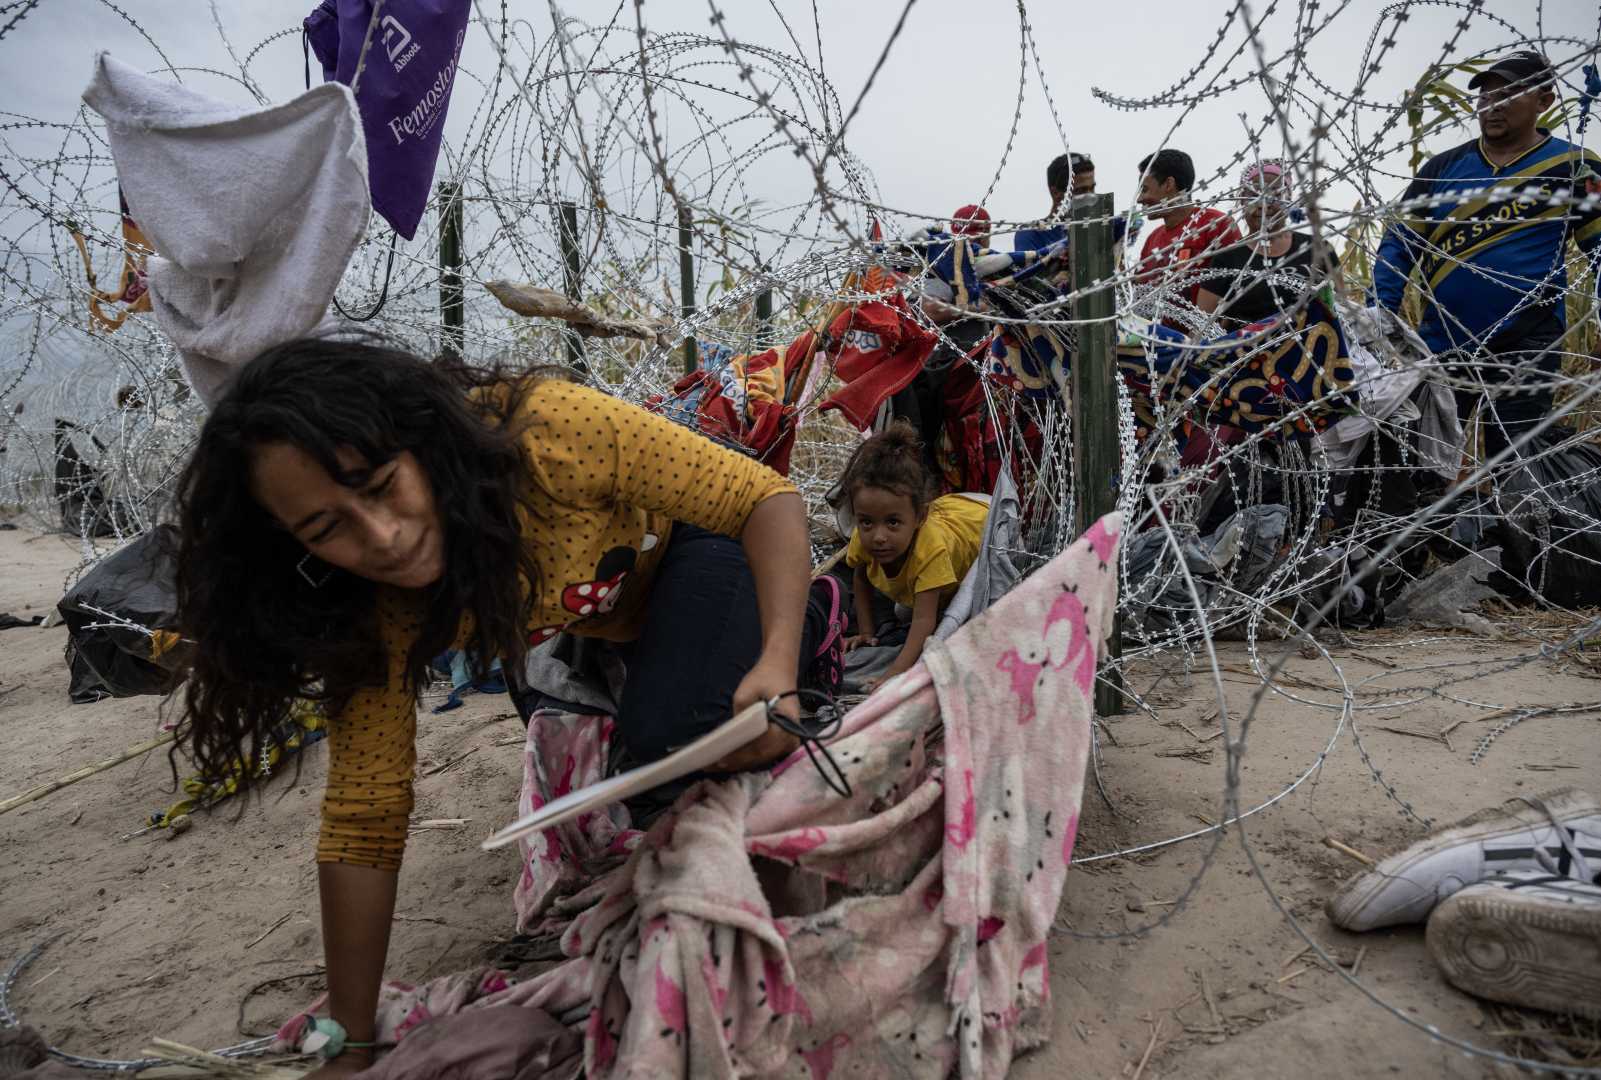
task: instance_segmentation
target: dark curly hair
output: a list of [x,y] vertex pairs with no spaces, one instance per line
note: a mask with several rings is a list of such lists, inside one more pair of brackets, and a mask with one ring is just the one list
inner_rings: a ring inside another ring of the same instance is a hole
[[937,484],[924,461],[922,440],[913,426],[905,420],[895,420],[883,431],[868,438],[857,448],[847,464],[841,482],[841,490],[851,499],[860,488],[876,487],[909,497],[919,513],[937,496]]
[[[358,688],[383,684],[387,670],[375,610],[377,585],[321,564],[309,572],[317,588],[297,569],[306,549],[256,502],[251,489],[251,455],[262,444],[287,443],[305,451],[342,484],[360,487],[378,466],[410,450],[430,481],[443,528],[446,558],[443,578],[429,589],[421,632],[406,661],[406,679],[414,691],[425,683],[428,659],[451,647],[465,616],[472,633],[467,646],[478,665],[521,660],[538,570],[521,537],[517,512],[527,477],[515,416],[536,375],[510,376],[428,361],[372,340],[309,338],[275,346],[247,364],[205,423],[179,484],[176,588],[179,626],[195,645],[181,704],[178,743],[187,749],[205,776],[224,776],[238,768],[242,785],[249,783],[249,766],[295,698],[315,699],[336,712]],[[335,452],[343,446],[358,451],[370,467],[353,476],[340,468]]]

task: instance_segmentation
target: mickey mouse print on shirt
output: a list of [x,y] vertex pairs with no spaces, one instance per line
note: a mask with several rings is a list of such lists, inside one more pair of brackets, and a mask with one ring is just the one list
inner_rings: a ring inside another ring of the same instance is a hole
[[[626,546],[613,547],[603,554],[596,568],[594,580],[566,585],[561,592],[561,606],[578,620],[605,616],[613,611],[621,595],[624,584],[637,565],[641,554],[653,550],[660,540],[658,536],[646,532],[639,550]],[[539,627],[530,634],[530,644],[537,645],[565,629],[564,625]]]

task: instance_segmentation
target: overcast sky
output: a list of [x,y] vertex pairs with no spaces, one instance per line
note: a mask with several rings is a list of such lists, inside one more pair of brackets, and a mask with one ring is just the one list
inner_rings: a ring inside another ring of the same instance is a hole
[[[1127,209],[1136,190],[1138,159],[1165,143],[1190,151],[1203,178],[1215,175],[1270,111],[1247,34],[1226,0],[1035,0],[1026,11],[1035,38],[1019,80],[1020,31],[1017,5],[996,0],[917,0],[885,55],[904,0],[721,1],[732,38],[799,58],[785,70],[750,53],[756,83],[784,110],[822,122],[812,94],[823,78],[848,112],[882,55],[885,61],[844,139],[884,204],[891,232],[938,220],[982,197],[997,220],[1033,221],[1048,209],[1043,169],[1068,144],[1096,160],[1101,188]],[[237,78],[242,61],[265,98],[281,102],[301,91],[305,72],[298,23],[311,6],[270,0],[123,0],[137,27],[102,0],[43,0],[0,38],[0,91],[11,119],[0,117],[0,169],[59,220],[90,220],[107,233],[115,230],[116,180],[78,100],[99,49],[151,72],[173,65],[189,87],[247,106],[253,98]],[[727,90],[745,91],[720,47],[679,37],[680,47],[651,67],[672,66],[680,79],[655,96],[679,188],[698,205],[727,209],[750,200],[761,227],[804,234],[780,248],[776,234],[761,240],[762,256],[781,268],[837,236],[815,208],[796,214],[816,193],[810,165],[773,142],[773,124]],[[517,276],[560,287],[562,269],[543,202],[553,195],[590,205],[594,194],[566,159],[547,178],[540,157],[549,152],[527,117],[480,108],[498,70],[499,0],[475,0],[438,178],[450,178],[492,114],[500,119],[487,172],[475,165],[467,187],[490,190],[503,217],[481,201],[469,209],[469,277]],[[81,398],[98,410],[128,377],[126,356],[155,345],[153,324],[143,318],[116,335],[86,335],[82,300],[64,295],[83,283],[70,238],[7,190],[0,190],[0,236],[16,243],[5,256],[4,316],[0,318],[0,391],[24,376],[12,393]],[[1266,56],[1274,61],[1294,45],[1297,24],[1316,28],[1291,112],[1295,138],[1306,140],[1318,103],[1333,111],[1360,79],[1370,40],[1396,39],[1363,99],[1378,106],[1345,117],[1337,140],[1370,145],[1395,104],[1455,31],[1468,5],[1437,0],[1380,22],[1387,0],[1322,0],[1309,12],[1291,0],[1247,0]],[[590,151],[602,159],[598,182],[612,222],[603,235],[637,252],[654,240],[667,255],[646,291],[669,301],[678,284],[671,263],[671,205],[661,198],[639,113],[633,0],[590,2],[562,7],[581,51],[612,72],[582,79],[575,112]],[[1469,19],[1453,59],[1535,38],[1574,77],[1596,43],[1597,4],[1575,0],[1491,0]],[[555,22],[548,2],[506,0],[515,25],[506,44],[512,74],[496,86],[500,104],[531,68],[547,69]],[[438,316],[432,213],[415,241],[403,244],[390,308],[411,306],[421,328]],[[650,0],[641,9],[653,35],[714,35],[707,0]],[[358,256],[341,294],[357,299],[376,295],[388,230],[376,227]],[[1393,198],[1405,187],[1407,154],[1399,152],[1356,170],[1370,203]],[[1192,108],[1115,109],[1092,91],[1134,99],[1233,86]],[[470,325],[502,333],[508,321],[481,289],[468,288]],[[1336,224],[1364,194],[1343,182],[1324,201]],[[1430,140],[1437,151],[1475,134],[1459,127]],[[1238,170],[1232,167],[1203,197],[1223,199]],[[544,106],[565,99],[566,78],[558,71]],[[847,206],[841,212],[859,236],[867,214]],[[102,276],[115,272],[114,252],[98,248]],[[702,254],[701,296],[717,270]],[[843,175],[835,163],[827,181],[842,191]],[[1404,124],[1384,141],[1391,148],[1404,141]],[[670,88],[685,92],[697,112],[671,97]],[[1260,152],[1283,150],[1271,131]],[[714,138],[687,153],[707,129]],[[586,242],[598,233],[586,215]],[[586,37],[580,27],[613,29]]]
[[[1125,207],[1132,199],[1138,159],[1165,140],[1190,152],[1204,177],[1245,142],[1241,114],[1254,123],[1268,111],[1261,86],[1250,84],[1183,115],[1178,106],[1124,112],[1095,99],[1092,87],[1130,98],[1161,93],[1200,62],[1230,12],[1224,0],[1145,0],[1131,3],[1036,2],[1028,8],[1044,76],[1029,55],[1015,141],[987,204],[997,218],[1029,219],[1046,209],[1042,170],[1064,143],[1045,101],[1048,88],[1072,148],[1091,153],[1099,166],[1100,187]],[[1020,20],[1015,6],[995,0],[923,0],[917,2],[845,141],[871,170],[884,201],[920,216],[941,216],[986,192],[1003,160],[1018,100]],[[0,42],[8,62],[0,67],[0,91],[10,111],[48,122],[72,122],[94,51],[102,48],[148,70],[166,66],[153,45],[109,7],[93,0],[47,0]],[[729,32],[739,40],[803,54],[825,73],[847,108],[857,97],[903,9],[899,0],[819,0],[820,59],[809,4],[777,0],[799,42],[799,49],[769,5],[752,0],[724,1]],[[205,0],[143,0],[126,7],[176,67],[237,70]],[[1337,91],[1356,84],[1360,60],[1384,5],[1378,0],[1322,1],[1312,19],[1340,11],[1307,52],[1312,72]],[[1567,60],[1595,43],[1597,6],[1577,1],[1490,0],[1489,9],[1524,35],[1578,39],[1549,47],[1554,59]],[[1462,12],[1450,6],[1414,8],[1366,100],[1392,103],[1438,49]],[[303,6],[268,0],[216,0],[216,14],[240,58],[279,31],[296,27]],[[270,98],[287,98],[301,87],[303,61],[298,33],[269,43],[250,64],[251,74]],[[652,0],[642,8],[652,32],[712,33],[706,0]],[[746,183],[762,180],[761,196],[777,204],[801,197],[813,186],[805,163],[775,156]],[[1251,49],[1227,63],[1246,41],[1239,23],[1229,27],[1217,55],[1184,90],[1251,71]],[[1283,0],[1260,34],[1268,56],[1276,56],[1292,43],[1299,8]],[[1476,16],[1457,56],[1496,46],[1518,36],[1483,14]],[[471,28],[462,67],[482,79],[495,65],[484,26]],[[526,17],[537,48],[552,34],[548,6],[523,0],[510,8]],[[186,70],[187,83],[219,96],[249,100],[241,86]],[[461,133],[478,88],[464,81],[452,106],[451,134]],[[612,5],[589,2],[562,9],[585,24],[602,25],[613,15]],[[610,39],[612,56],[620,56],[634,30],[631,0],[617,14],[624,32]],[[39,147],[37,132],[13,133],[12,144]],[[705,79],[732,85],[726,69],[706,68]],[[1372,132],[1381,114],[1363,115],[1361,133]],[[1458,131],[1435,140],[1442,147],[1465,137]],[[740,136],[752,142],[763,133],[748,125]],[[484,2],[481,11],[498,18],[498,5]],[[1298,115],[1302,138],[1311,124]]]
[[[1031,222],[1048,209],[1043,170],[1066,143],[1097,161],[1100,187],[1126,209],[1135,195],[1138,159],[1165,143],[1190,151],[1203,178],[1214,175],[1270,111],[1263,85],[1252,79],[1198,105],[1118,110],[1092,92],[1133,99],[1227,85],[1256,71],[1253,48],[1226,0],[1036,1],[1026,11],[1035,36],[1019,84],[1020,32],[1017,6],[997,0],[917,0],[845,137],[853,158],[869,171],[893,232],[941,218],[983,196],[994,218]],[[98,49],[152,72],[173,65],[189,87],[245,105],[253,99],[235,76],[248,56],[250,76],[269,100],[286,100],[301,90],[305,73],[298,23],[310,6],[267,0],[145,0],[121,6],[138,18],[137,27],[100,0],[45,0],[0,39],[0,93],[11,115],[39,122],[6,127],[0,167],[59,216],[115,228],[115,184],[109,168],[85,168],[85,154],[106,155],[88,136],[78,101]],[[782,148],[747,161],[747,149],[773,137],[772,123],[723,91],[742,88],[721,48],[687,42],[667,63],[712,89],[685,88],[699,113],[658,94],[664,141],[684,190],[698,203],[723,207],[758,199],[763,227],[834,239],[821,215],[779,212],[811,198],[816,188],[808,164]],[[1276,59],[1293,46],[1298,22],[1316,29],[1291,115],[1296,139],[1307,139],[1317,104],[1333,111],[1358,83],[1369,42],[1393,35],[1397,43],[1367,85],[1366,102],[1392,107],[1451,35],[1467,4],[1436,2],[1410,9],[1402,26],[1380,17],[1388,0],[1323,0],[1310,10],[1285,0],[1268,16],[1268,0],[1248,0],[1266,57]],[[590,148],[605,159],[600,181],[610,213],[645,219],[608,230],[671,244],[670,212],[650,171],[633,70],[634,2],[589,2],[561,8],[578,25],[615,28],[597,43],[613,74],[583,82],[576,110]],[[798,0],[721,0],[734,39],[804,58],[804,68],[827,79],[845,112],[857,101],[904,8],[902,0],[819,0],[816,9]],[[541,200],[553,192],[588,207],[591,193],[565,161],[542,187],[539,144],[525,113],[496,132],[490,170],[496,199],[528,216],[508,223],[479,203],[469,221],[469,248],[484,255],[472,276],[518,275],[559,287],[562,272]],[[1580,0],[1491,0],[1470,19],[1453,59],[1535,37],[1572,76],[1595,45],[1597,6]],[[66,303],[42,324],[9,282],[10,304],[1,328],[0,387],[18,363],[47,388],[61,367],[98,352],[110,360],[137,335],[84,337],[81,302]],[[500,4],[477,0],[451,108],[439,180],[458,167],[465,144],[480,138],[488,110],[479,109],[497,69]],[[20,242],[6,262],[13,279],[27,273],[36,289],[57,273],[80,276],[65,230],[48,231],[8,192],[0,192],[0,235]],[[507,48],[518,80],[548,55],[554,23],[548,3],[508,0],[517,25]],[[429,319],[437,299],[430,216],[416,242],[403,245],[397,281]],[[651,0],[642,9],[651,34],[715,34],[706,0]],[[1371,202],[1396,197],[1405,185],[1406,153],[1363,164]],[[357,261],[351,295],[375,291],[388,236],[375,227]],[[754,81],[788,111],[800,109],[811,89],[787,90],[777,67],[757,61]],[[1338,137],[1368,144],[1391,113],[1376,107],[1346,117]],[[814,245],[800,238],[776,252],[770,235],[761,252],[776,265],[793,263]],[[1324,200],[1336,223],[1363,195],[1345,182]],[[469,320],[505,318],[481,290],[469,289]],[[716,136],[695,154],[679,157],[698,127]],[[1430,141],[1437,151],[1475,134],[1460,127]],[[37,327],[46,330],[42,363],[29,363]],[[1232,169],[1206,194],[1221,199],[1238,171]],[[676,277],[666,265],[654,293],[676,289]],[[857,233],[866,215],[849,206],[842,212]],[[1264,155],[1283,150],[1275,130],[1262,145]],[[582,51],[596,49],[597,38],[578,36]],[[828,182],[840,189],[843,174],[833,165]],[[813,101],[804,108],[813,123],[821,117]],[[515,80],[500,80],[500,103]],[[1404,124],[1385,143],[1399,146]]]

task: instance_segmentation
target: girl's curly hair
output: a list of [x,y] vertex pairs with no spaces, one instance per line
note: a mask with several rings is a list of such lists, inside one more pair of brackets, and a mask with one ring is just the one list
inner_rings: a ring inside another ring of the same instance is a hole
[[[359,487],[378,466],[407,450],[416,457],[432,486],[445,540],[445,572],[429,590],[420,633],[405,662],[406,680],[415,691],[425,683],[428,659],[450,648],[466,618],[475,663],[520,662],[539,571],[521,537],[518,514],[527,474],[515,419],[536,378],[434,363],[372,340],[308,338],[270,348],[245,367],[203,426],[197,446],[179,481],[176,590],[179,626],[195,644],[181,703],[178,737],[205,775],[250,777],[250,766],[295,699],[319,700],[336,712],[358,688],[383,684],[388,672],[375,609],[375,584],[321,564],[305,575],[297,568],[307,551],[252,497],[251,456],[263,444],[288,443],[306,452],[341,483]],[[350,446],[369,464],[358,476],[341,469],[335,452]]]
[[905,420],[895,420],[883,431],[868,438],[857,448],[847,464],[841,482],[841,489],[849,499],[863,487],[876,487],[909,497],[919,514],[937,495],[937,482],[924,462],[922,441],[915,428]]

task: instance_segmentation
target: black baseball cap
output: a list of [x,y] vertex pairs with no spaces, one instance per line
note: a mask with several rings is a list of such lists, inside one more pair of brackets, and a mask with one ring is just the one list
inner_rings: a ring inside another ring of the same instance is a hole
[[1486,80],[1492,77],[1498,77],[1526,89],[1542,86],[1555,80],[1555,73],[1549,61],[1540,53],[1530,50],[1519,50],[1501,58],[1488,68],[1474,75],[1468,84],[1469,89],[1477,89]]

